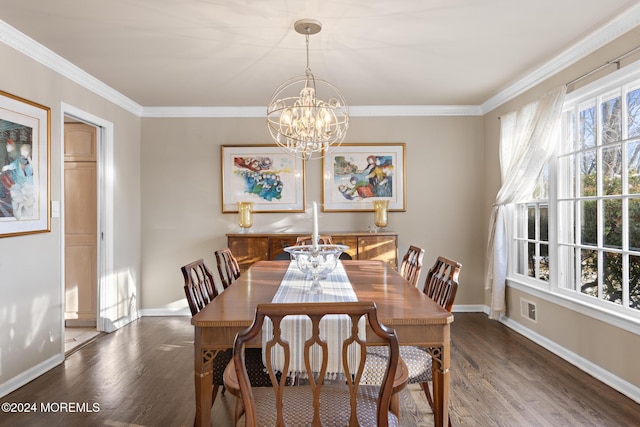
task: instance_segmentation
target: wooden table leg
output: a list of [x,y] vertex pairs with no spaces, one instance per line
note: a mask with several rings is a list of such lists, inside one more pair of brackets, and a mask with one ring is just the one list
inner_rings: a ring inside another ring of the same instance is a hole
[[430,352],[433,360],[432,367],[433,394],[434,406],[434,427],[447,427],[449,424],[449,416],[448,411],[449,403],[450,381],[450,347],[448,342],[440,348],[430,348]]
[[200,346],[200,342],[198,334],[200,328],[196,328],[196,338],[194,342],[194,369],[195,399],[196,413],[195,415],[194,426],[198,427],[211,425],[211,406],[213,387],[213,361],[216,351],[214,350],[202,350]]

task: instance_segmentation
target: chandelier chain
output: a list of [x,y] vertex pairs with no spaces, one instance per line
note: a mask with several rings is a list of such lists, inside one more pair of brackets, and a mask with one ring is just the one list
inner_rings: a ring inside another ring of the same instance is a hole
[[307,29],[307,34],[305,35],[306,41],[306,73],[307,75],[311,74],[310,64],[309,47],[309,34]]

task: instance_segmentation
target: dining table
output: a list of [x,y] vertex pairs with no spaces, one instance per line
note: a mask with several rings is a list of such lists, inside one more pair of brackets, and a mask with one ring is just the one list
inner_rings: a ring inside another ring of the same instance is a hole
[[[358,300],[375,302],[379,320],[388,327],[395,329],[400,344],[427,348],[433,359],[432,367],[434,411],[434,423],[436,427],[447,427],[450,384],[450,326],[453,321],[453,315],[424,294],[421,290],[410,284],[389,263],[373,260],[343,260],[342,264]],[[213,361],[218,351],[233,347],[236,334],[252,325],[258,303],[271,303],[290,265],[291,261],[260,261],[254,264],[229,287],[212,300],[206,307],[192,317],[191,323],[194,327],[195,426],[211,426]],[[366,335],[367,345],[375,345],[379,340],[375,334],[368,330]],[[250,345],[259,347],[263,344],[259,335]]]

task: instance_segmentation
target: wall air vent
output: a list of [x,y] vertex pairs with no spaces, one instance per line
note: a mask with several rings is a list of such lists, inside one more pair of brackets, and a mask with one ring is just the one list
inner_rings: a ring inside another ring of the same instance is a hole
[[537,323],[537,305],[533,302],[522,298],[520,299],[521,305],[521,313],[522,317],[526,318],[536,323]]

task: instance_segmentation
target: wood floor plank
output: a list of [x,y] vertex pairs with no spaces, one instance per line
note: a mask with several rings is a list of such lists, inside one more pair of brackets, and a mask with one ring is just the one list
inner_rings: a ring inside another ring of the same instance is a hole
[[451,406],[453,425],[479,426],[640,426],[640,405],[521,335],[479,313],[456,313],[452,329],[452,387]]
[[[193,328],[186,317],[145,317],[111,334],[107,334],[70,355],[64,364],[55,368],[7,396],[0,398],[0,402],[31,402],[49,404],[75,402],[99,405],[99,412],[65,413],[0,414],[0,426],[51,427],[118,426],[191,426],[194,418],[193,353]],[[480,313],[456,313],[452,327],[451,372],[451,417],[453,426],[510,427],[545,426],[625,427],[640,426],[640,405],[510,329]],[[234,398],[226,394],[217,398],[213,411],[213,426],[232,426]]]

